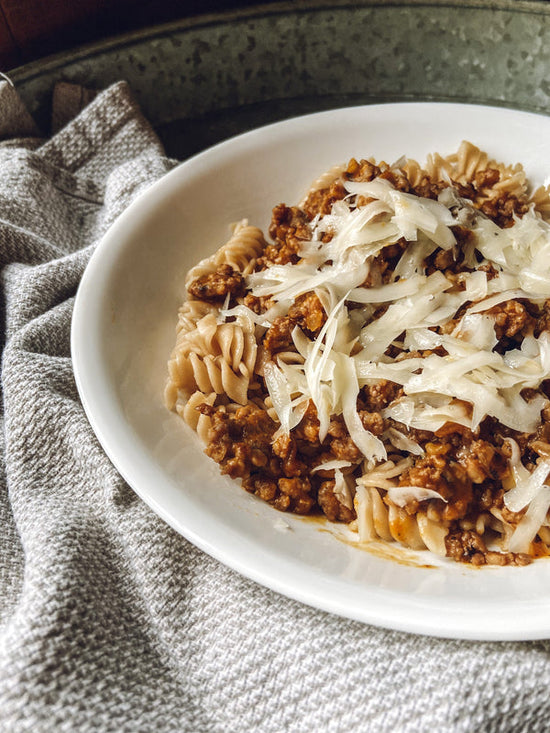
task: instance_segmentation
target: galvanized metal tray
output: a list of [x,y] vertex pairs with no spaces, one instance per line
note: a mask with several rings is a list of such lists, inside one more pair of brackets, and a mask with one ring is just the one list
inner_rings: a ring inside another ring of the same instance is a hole
[[126,78],[166,146],[169,155],[182,159],[218,141],[259,125],[308,112],[357,104],[411,100],[455,101],[498,105],[545,113],[550,110],[550,5],[543,1],[505,0],[465,0],[455,3],[438,0],[379,0],[345,1],[304,0],[297,2],[275,3],[212,15],[196,17],[140,31],[58,55],[13,70],[10,75],[37,121],[47,128],[51,90],[56,81],[65,80],[96,88]]

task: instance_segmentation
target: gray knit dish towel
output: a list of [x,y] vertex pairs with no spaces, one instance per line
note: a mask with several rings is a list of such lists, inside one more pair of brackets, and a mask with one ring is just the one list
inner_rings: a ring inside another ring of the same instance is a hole
[[54,92],[54,136],[43,140],[11,84],[0,81],[0,254],[2,262],[3,353],[2,376],[2,483],[0,487],[0,732],[50,733],[102,731],[219,733],[276,732],[526,732],[550,731],[550,642],[482,643],[434,639],[380,629],[330,615],[285,598],[238,575],[194,547],[160,520],[125,484],[102,451],[85,417],[75,386],[70,355],[71,314],[79,280],[96,243],[133,198],[173,166],[123,81],[95,96],[73,85],[60,85]]

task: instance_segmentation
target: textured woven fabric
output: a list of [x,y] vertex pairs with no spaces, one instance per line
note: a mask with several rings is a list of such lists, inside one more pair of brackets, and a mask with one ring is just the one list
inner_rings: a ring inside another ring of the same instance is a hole
[[[135,195],[172,166],[123,82],[102,93],[73,121],[46,142],[27,137],[34,130],[6,83],[0,85],[0,129],[13,136],[0,147],[0,246],[4,316],[3,371],[3,476],[0,488],[0,731],[79,731],[297,732],[302,731],[545,731],[549,726],[550,643],[468,643],[431,639],[378,629],[323,613],[284,598],[232,572],[196,549],[157,518],[123,482],[102,452],[83,413],[74,384],[69,347],[71,313],[77,285],[95,242]],[[57,121],[89,97],[73,90]],[[19,119],[21,139],[14,141]]]

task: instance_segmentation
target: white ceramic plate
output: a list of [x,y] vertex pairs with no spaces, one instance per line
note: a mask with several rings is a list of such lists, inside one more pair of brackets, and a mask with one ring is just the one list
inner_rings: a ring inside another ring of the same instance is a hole
[[[227,241],[230,223],[245,217],[266,230],[274,204],[297,202],[312,180],[334,164],[369,155],[391,162],[404,154],[423,160],[428,152],[455,152],[462,139],[469,139],[503,162],[521,161],[535,183],[546,182],[550,167],[550,118],[510,110],[464,105],[411,103],[350,108],[311,115],[264,127],[218,145],[179,166],[135,201],[115,223],[94,253],[78,291],[73,319],[72,348],[77,384],[87,415],[108,456],[133,489],[167,522],[196,545],[239,572],[287,596],[340,615],[386,627],[439,636],[474,639],[530,639],[550,636],[550,561],[542,560],[523,568],[470,568],[448,561],[436,562],[425,552],[372,553],[342,542],[318,523],[280,514],[218,473],[218,467],[204,455],[195,435],[162,405],[167,360],[173,344],[177,310],[184,297],[185,270]],[[281,518],[290,526],[282,531]]]

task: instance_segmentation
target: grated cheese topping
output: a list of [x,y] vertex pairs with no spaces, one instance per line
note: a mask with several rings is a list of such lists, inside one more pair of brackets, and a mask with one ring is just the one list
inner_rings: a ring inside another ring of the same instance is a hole
[[437,491],[423,487],[402,485],[388,488],[388,496],[393,503],[400,507],[404,507],[410,500],[415,500],[421,502],[431,499],[435,499],[447,502]]
[[[401,385],[404,393],[382,412],[404,426],[385,436],[396,448],[419,454],[423,450],[406,435],[406,427],[435,431],[450,421],[475,431],[488,415],[517,431],[534,432],[548,400],[540,393],[526,399],[525,389],[536,390],[550,375],[550,333],[526,336],[519,348],[499,354],[492,307],[519,297],[540,305],[550,296],[550,226],[532,209],[504,230],[460,199],[453,190],[445,189],[437,201],[396,190],[389,181],[380,178],[367,182],[343,182],[349,196],[333,205],[330,214],[312,220],[309,240],[302,243],[299,263],[272,266],[247,276],[247,285],[255,296],[270,296],[276,305],[260,317],[250,311],[251,322],[267,328],[284,307],[301,294],[315,291],[325,308],[328,317],[318,337],[312,341],[297,326],[291,336],[304,363],[286,363],[278,359],[265,365],[265,380],[281,425],[280,431],[287,433],[299,422],[310,399],[315,405],[320,423],[320,442],[326,437],[332,415],[342,415],[349,434],[371,468],[388,459],[383,441],[363,427],[356,404],[360,388],[383,379]],[[528,509],[512,537],[510,547],[524,547],[532,528],[550,502],[550,488],[546,484],[550,461],[542,462],[532,474],[516,465],[516,485],[506,496],[507,505]],[[465,255],[471,270],[451,279],[438,270],[427,274],[423,262],[438,248],[454,253],[457,245],[452,227],[469,222],[473,237]],[[376,276],[375,258],[385,246],[405,242],[389,283],[383,283]],[[334,467],[338,493],[349,503],[340,467]],[[415,493],[415,499],[433,498],[427,489]],[[400,358],[389,357],[388,350],[397,344]],[[401,496],[412,496],[411,490],[400,487]],[[358,198],[368,203],[358,206]]]

